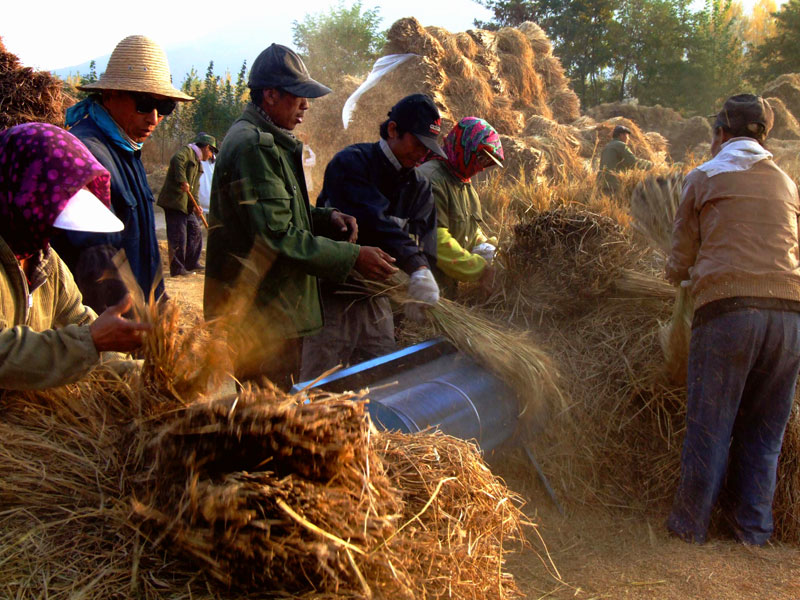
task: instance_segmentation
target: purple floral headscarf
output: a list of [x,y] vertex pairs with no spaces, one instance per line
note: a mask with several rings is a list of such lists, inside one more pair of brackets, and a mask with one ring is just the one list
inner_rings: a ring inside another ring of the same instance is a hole
[[0,235],[20,259],[48,248],[53,224],[72,196],[79,190],[85,187],[101,200],[106,206],[110,206],[110,174],[76,137],[62,128],[44,123],[25,123],[0,132]]

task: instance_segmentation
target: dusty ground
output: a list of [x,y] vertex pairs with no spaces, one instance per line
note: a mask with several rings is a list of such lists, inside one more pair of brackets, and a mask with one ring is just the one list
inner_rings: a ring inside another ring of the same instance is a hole
[[[533,536],[533,544],[540,555],[531,550],[521,550],[510,555],[509,566],[526,598],[579,599],[683,600],[688,599],[719,600],[800,600],[800,549],[780,544],[762,548],[748,548],[725,539],[714,538],[704,546],[689,545],[668,536],[663,526],[667,508],[648,514],[575,504],[561,497],[565,515],[560,514],[530,469],[530,476],[517,462],[511,470],[501,454],[491,459],[495,471],[505,478],[511,488],[521,493],[527,501],[526,511],[536,524],[559,575],[544,566],[542,544]],[[204,275],[197,273],[187,277],[165,278],[167,292],[181,304],[189,321],[201,316]],[[162,220],[158,220],[164,267],[167,274],[165,233]]]

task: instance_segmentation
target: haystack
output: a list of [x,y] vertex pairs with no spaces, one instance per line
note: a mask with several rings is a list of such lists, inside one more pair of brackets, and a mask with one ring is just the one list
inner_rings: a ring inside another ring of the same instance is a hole
[[779,98],[787,109],[796,119],[800,119],[800,73],[789,73],[780,76],[774,80],[767,83],[760,95],[766,98]]
[[688,152],[698,144],[709,141],[711,136],[711,128],[708,120],[702,117],[694,117],[686,119],[675,110],[658,105],[652,106],[641,106],[635,103],[623,102],[596,105],[587,110],[587,114],[598,120],[608,120],[617,117],[623,117],[637,124],[642,130],[661,134],[668,142],[669,155],[673,161],[684,161]]
[[74,103],[74,99],[63,92],[63,82],[46,72],[38,72],[30,68],[22,66],[16,56],[6,50],[0,37],[0,130],[19,124],[29,122],[45,122],[60,126],[64,125],[64,115],[67,108]]
[[416,19],[407,18],[396,21],[388,31],[384,54],[414,53],[418,55],[389,74],[376,86],[361,97],[348,130],[342,130],[340,114],[345,98],[343,94],[315,103],[303,128],[309,132],[309,142],[319,154],[321,164],[326,164],[333,154],[349,143],[375,139],[380,125],[392,104],[407,94],[420,92],[430,95],[439,108],[443,121],[443,132],[447,132],[457,120],[465,116],[478,116],[487,120],[503,135],[520,136],[529,118],[536,115],[562,123],[570,122],[579,116],[579,102],[543,31],[531,22],[517,29],[505,28],[496,32],[477,30],[453,34],[440,27],[423,28]]
[[502,568],[509,543],[523,543],[528,521],[519,513],[519,501],[486,467],[474,445],[439,434],[382,434],[371,428],[364,399],[356,395],[286,395],[270,387],[245,389],[239,396],[209,400],[199,394],[205,368],[182,386],[164,385],[166,375],[195,361],[198,367],[215,361],[187,340],[201,339],[202,329],[177,330],[172,308],[156,323],[155,340],[147,345],[143,376],[101,370],[79,383],[43,392],[6,392],[2,396],[4,445],[0,457],[0,525],[0,577],[5,595],[61,598],[262,598],[281,593],[310,598],[424,598],[428,597],[517,598],[515,582]]
[[800,125],[795,117],[786,107],[784,103],[780,98],[774,97],[765,98],[769,103],[774,115],[774,121],[773,128],[769,134],[770,138],[785,140],[796,140],[800,139]]

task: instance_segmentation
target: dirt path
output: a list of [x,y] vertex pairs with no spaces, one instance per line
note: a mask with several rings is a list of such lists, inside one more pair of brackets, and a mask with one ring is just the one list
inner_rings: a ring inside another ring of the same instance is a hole
[[615,514],[591,507],[567,507],[565,516],[560,516],[544,492],[527,496],[529,514],[539,525],[539,529],[563,582],[548,576],[540,560],[530,552],[515,553],[509,561],[509,566],[526,598],[579,599],[683,600],[690,599],[715,600],[798,600],[800,596],[800,550],[781,544],[760,548],[747,547],[728,540],[713,539],[704,546],[690,545],[668,536],[663,525],[664,517],[619,512]]

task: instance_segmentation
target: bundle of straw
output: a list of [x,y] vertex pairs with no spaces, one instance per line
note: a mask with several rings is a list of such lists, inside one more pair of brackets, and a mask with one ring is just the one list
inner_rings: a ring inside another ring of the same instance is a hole
[[[680,201],[684,177],[682,172],[675,171],[664,177],[648,177],[637,185],[631,197],[631,210],[634,228],[641,233],[650,244],[664,256],[668,255],[671,249],[673,223]],[[674,307],[670,321],[661,326],[660,339],[665,359],[665,374],[675,384],[685,383],[691,334],[691,327],[694,305],[689,289],[686,285],[681,285],[676,292]]]
[[[288,396],[271,387],[246,389],[239,396],[209,401],[176,397],[170,389],[147,378],[164,376],[152,369],[123,378],[101,369],[82,382],[43,392],[6,392],[2,397],[4,417],[0,427],[4,442],[0,456],[0,594],[4,597],[175,599],[263,598],[278,595],[312,598],[437,598],[443,589],[458,590],[458,597],[505,599],[518,596],[513,579],[502,571],[506,541],[520,539],[527,523],[508,490],[486,470],[475,447],[441,436],[397,436],[385,441],[370,425],[363,401],[354,395]],[[169,310],[155,313],[168,324],[154,324],[168,337],[177,333],[169,325],[175,317]],[[168,339],[157,345],[170,354],[194,351]],[[405,491],[410,475],[393,480],[388,473],[419,473],[421,477]],[[452,577],[430,577],[433,564]],[[171,364],[182,365],[183,358],[165,355]],[[470,482],[471,489],[455,486],[454,481]],[[415,453],[401,454],[405,447],[416,447]]]

